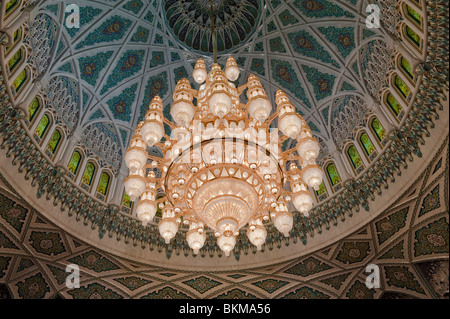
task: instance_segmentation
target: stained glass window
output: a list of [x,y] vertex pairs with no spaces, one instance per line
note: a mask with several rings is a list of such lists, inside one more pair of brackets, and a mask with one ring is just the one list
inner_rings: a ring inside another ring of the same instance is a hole
[[14,79],[13,86],[16,94],[19,91],[23,85],[27,82],[28,77],[28,73],[27,69],[23,69],[23,71],[19,74],[15,80]]
[[29,112],[28,120],[31,122],[36,114],[40,107],[40,101],[36,96],[36,99],[35,97],[29,107],[28,114]]
[[371,126],[377,137],[378,137],[379,141],[383,141],[385,137],[386,133],[383,127],[377,118],[374,118],[371,123]]
[[47,148],[52,154],[55,154],[57,148],[61,140],[62,136],[59,130],[55,130],[50,139],[48,143]]
[[326,189],[324,183],[322,182],[319,186],[318,190],[315,191],[317,196],[318,197],[319,197],[324,194],[326,194]]
[[375,149],[368,135],[365,132],[360,135],[360,141],[367,155],[370,156],[375,150]]
[[49,125],[50,121],[50,120],[47,114],[44,114],[44,115],[36,128],[35,132],[38,137],[41,138],[43,137]]
[[94,173],[95,175],[96,168],[94,164],[90,162],[88,162],[84,173],[82,178],[82,182],[88,185],[91,185],[93,179]]
[[70,161],[68,165],[68,169],[71,173],[75,175],[77,172],[80,165],[82,156],[81,155],[78,151],[74,151]]
[[8,52],[11,48],[15,46],[19,40],[21,35],[21,29],[20,27],[14,32],[13,37],[13,43],[10,45],[6,47],[6,52]]
[[416,46],[420,48],[420,42],[421,40],[419,35],[412,29],[408,26],[405,27],[406,33],[406,34],[413,42]]
[[401,106],[395,98],[391,93],[388,93],[386,99],[387,102],[390,107],[395,114],[397,116],[398,116],[401,110]]
[[395,86],[399,91],[405,98],[408,96],[410,90],[409,88],[401,78],[400,76],[396,75],[395,74],[394,81]]
[[413,76],[412,71],[410,63],[403,57],[401,57],[401,66],[402,68],[408,76],[412,79],[414,78],[414,74]]
[[329,163],[326,168],[327,174],[332,185],[333,186],[341,182],[339,175],[335,166],[333,163]]
[[363,163],[361,159],[359,154],[354,145],[351,145],[347,150],[347,152],[351,161],[353,166],[355,169],[363,165]]
[[421,26],[421,23],[422,19],[420,14],[410,6],[408,5],[406,5],[407,13],[411,20],[419,26]]
[[22,60],[22,49],[19,49],[8,62],[8,65],[10,73],[19,65]]
[[6,14],[8,14],[13,11],[13,10],[17,5],[19,2],[19,0],[11,0],[6,3],[5,10]]
[[127,194],[125,191],[124,191],[122,199],[122,206],[124,206],[130,208],[131,208],[132,204],[131,199]]
[[97,188],[97,192],[101,193],[102,195],[106,195],[110,181],[110,176],[106,172],[102,172],[99,183]]

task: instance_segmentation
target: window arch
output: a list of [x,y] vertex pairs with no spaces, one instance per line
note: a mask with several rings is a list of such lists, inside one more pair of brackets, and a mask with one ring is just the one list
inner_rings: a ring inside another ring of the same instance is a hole
[[322,182],[319,186],[318,190],[316,190],[314,191],[318,202],[322,201],[323,200],[328,197],[327,191],[325,185],[323,181]]
[[[94,179],[97,168],[95,164],[91,161],[89,161],[86,166],[82,178],[82,184],[86,186],[85,189],[85,190],[89,191],[91,186]],[[87,190],[86,188],[87,186]]]
[[13,88],[14,95],[18,95],[29,80],[30,76],[30,74],[28,68],[26,68],[28,67],[24,68],[14,80],[12,90]]
[[77,150],[75,150],[72,155],[67,167],[69,171],[72,175],[74,177],[76,176],[81,165],[83,158],[83,156],[81,152]]
[[410,89],[398,74],[395,74],[393,79],[394,85],[394,86],[401,95],[406,99],[408,98],[410,91]]
[[336,167],[334,163],[333,164],[332,162],[327,165],[326,166],[326,170],[327,176],[333,188],[341,182],[341,179],[339,175]]
[[[111,178],[110,174],[104,171],[103,171],[100,176],[100,179],[98,183],[97,190],[98,193],[106,197],[110,185],[111,179]],[[100,198],[103,200],[106,198]]]
[[31,124],[33,120],[34,120],[36,115],[38,114],[41,107],[41,102],[40,98],[36,97],[35,97],[31,103],[28,109],[28,120]]
[[50,153],[49,155],[55,155],[58,148],[61,143],[63,136],[63,135],[59,128],[55,129],[50,139],[47,144],[47,149]]
[[35,130],[35,135],[40,142],[45,136],[51,123],[51,118],[47,113],[45,114],[44,114],[40,121]]
[[404,30],[404,34],[407,39],[418,49],[422,48],[421,47],[421,39],[419,35],[411,28],[408,26],[406,24],[403,30]]
[[405,75],[412,80],[414,80],[414,76],[412,72],[412,68],[411,65],[407,59],[406,59],[402,56],[400,56],[398,61],[399,69],[401,69]]
[[362,160],[355,146],[354,145],[350,145],[347,149],[347,151],[346,152],[349,159],[356,174],[358,174],[364,169],[364,165]]
[[384,141],[384,140],[386,136],[386,132],[384,128],[378,119],[378,118],[375,117],[371,120],[370,125],[370,126],[373,131],[380,142]]
[[404,8],[405,16],[413,23],[419,27],[422,27],[422,18],[421,14],[414,9],[410,6],[408,4],[404,4]]
[[22,47],[16,51],[16,53],[12,56],[8,62],[7,67],[8,65],[8,74],[12,74],[17,68],[17,67],[21,65],[24,60],[24,51]]
[[376,150],[370,138],[366,132],[362,132],[359,136],[359,141],[365,152],[367,156],[370,160],[373,160],[374,154],[376,157]]
[[5,56],[19,43],[22,35],[22,27],[19,27],[13,34],[13,43],[5,48]]
[[123,192],[121,205],[122,207],[122,211],[124,211],[126,213],[130,214],[133,207],[133,202],[132,202],[130,197],[129,196],[126,192],[125,189]]
[[6,3],[5,8],[5,19],[17,9],[21,1],[22,0],[10,0]]
[[394,96],[394,95],[389,92],[389,93],[386,94],[386,96],[385,100],[387,105],[389,106],[390,110],[395,116],[397,119],[400,115],[402,110],[402,108],[400,104]]

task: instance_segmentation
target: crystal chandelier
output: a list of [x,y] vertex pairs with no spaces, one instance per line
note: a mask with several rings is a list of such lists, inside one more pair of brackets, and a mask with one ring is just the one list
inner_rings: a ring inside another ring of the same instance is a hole
[[[251,74],[246,84],[237,88],[233,82],[238,79],[240,71],[233,56],[227,59],[225,71],[220,68],[214,51],[214,63],[208,73],[203,59],[197,60],[192,76],[200,86],[198,90],[193,89],[186,78],[179,80],[175,88],[170,112],[175,124],[164,118],[162,100],[156,95],[152,100],[144,120],[138,123],[125,156],[125,162],[129,169],[129,175],[125,181],[125,190],[133,202],[139,198],[136,207],[136,215],[144,226],[153,219],[159,207],[163,213],[159,225],[159,232],[167,244],[175,237],[181,221],[188,229],[185,240],[196,255],[205,243],[207,229],[214,232],[219,248],[228,256],[233,249],[242,228],[247,225],[247,235],[251,243],[259,249],[264,244],[267,233],[265,225],[272,222],[276,229],[288,237],[293,225],[293,217],[288,208],[289,200],[299,212],[306,216],[314,203],[308,186],[317,190],[322,181],[323,172],[316,162],[320,148],[309,127],[282,90],[278,90],[275,99],[277,109],[273,112],[271,103],[259,79]],[[164,157],[151,156],[147,150],[154,147],[160,148]],[[165,135],[164,122],[172,128],[171,137]],[[282,146],[289,138],[293,147],[282,151]],[[241,102],[240,97],[247,88],[247,105]],[[161,198],[156,199],[158,190],[162,190],[164,194]],[[278,128],[270,127],[273,120],[277,120]]]

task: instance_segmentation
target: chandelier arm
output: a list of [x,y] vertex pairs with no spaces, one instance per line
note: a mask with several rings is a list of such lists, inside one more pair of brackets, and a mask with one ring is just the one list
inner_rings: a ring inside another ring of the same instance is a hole
[[242,85],[237,88],[237,89],[239,96],[241,95],[246,88],[248,88],[248,83],[246,83]]

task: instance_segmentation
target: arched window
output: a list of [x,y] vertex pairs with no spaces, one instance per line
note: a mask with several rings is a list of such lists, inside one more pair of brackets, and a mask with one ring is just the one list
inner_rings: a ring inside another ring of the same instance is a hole
[[110,182],[110,178],[111,179],[109,174],[105,172],[102,172],[98,185],[97,190],[97,192],[105,196],[106,196]]
[[126,192],[126,191],[123,192],[122,201],[122,206],[129,208],[133,207],[132,206],[132,202],[131,199]]
[[405,5],[405,11],[408,19],[411,21],[419,27],[421,27],[422,23],[422,18],[420,14],[420,13],[415,10],[410,6],[406,4]]
[[51,154],[55,154],[58,147],[59,146],[62,139],[62,134],[59,129],[55,129],[47,145],[47,149],[49,150]]
[[39,139],[42,139],[45,135],[49,126],[51,121],[49,116],[47,114],[43,114],[45,115],[41,118],[41,120],[35,130],[35,133]]
[[5,57],[7,53],[8,53],[15,47],[20,40],[21,38],[22,32],[22,28],[20,27],[14,32],[13,37],[13,43],[5,48],[5,49],[6,54],[5,53]]
[[333,187],[341,182],[341,180],[335,165],[334,163],[331,163],[326,166],[326,170],[328,178],[330,182]]
[[80,152],[76,150],[73,153],[68,165],[68,170],[74,175],[76,175],[81,164],[82,160],[82,156]]
[[328,196],[324,182],[322,182],[319,186],[318,190],[315,190],[315,194],[318,202],[322,201],[323,200],[328,197]]
[[386,133],[383,127],[377,118],[375,116],[371,122],[371,127],[377,137],[380,142],[384,140],[386,135]]
[[90,186],[91,186],[92,182],[93,181],[96,169],[96,167],[92,162],[88,162],[85,169],[84,173],[82,177],[82,181],[85,185]]
[[394,77],[394,85],[399,92],[405,99],[408,97],[410,90],[409,88],[401,78],[400,76],[396,75]]
[[10,74],[20,65],[23,60],[23,50],[21,47],[11,58],[8,62],[8,66],[9,74]]
[[24,68],[21,73],[17,76],[13,83],[13,88],[15,95],[17,95],[29,80],[29,73],[27,68]]
[[369,137],[366,132],[363,132],[360,136],[359,138],[360,142],[368,157],[370,158],[371,155],[376,151]]
[[20,2],[20,0],[10,0],[6,3],[5,10],[5,17],[9,16],[18,6]]
[[399,103],[391,93],[388,93],[386,96],[386,101],[389,106],[391,110],[395,115],[397,117],[398,117],[402,109],[401,105]]
[[404,31],[407,38],[410,39],[413,44],[418,48],[422,47],[421,46],[421,39],[419,35],[411,28],[409,26],[405,26],[405,27]]
[[29,107],[28,112],[28,121],[31,123],[35,117],[35,116],[38,112],[41,106],[41,103],[39,98],[35,97]]
[[364,165],[362,160],[355,146],[354,145],[350,145],[347,150],[347,154],[351,162],[354,169],[355,169],[356,173],[358,173],[363,169]]
[[409,62],[402,56],[400,59],[400,64],[401,68],[406,75],[413,80],[414,79],[414,75],[413,75],[411,66]]

